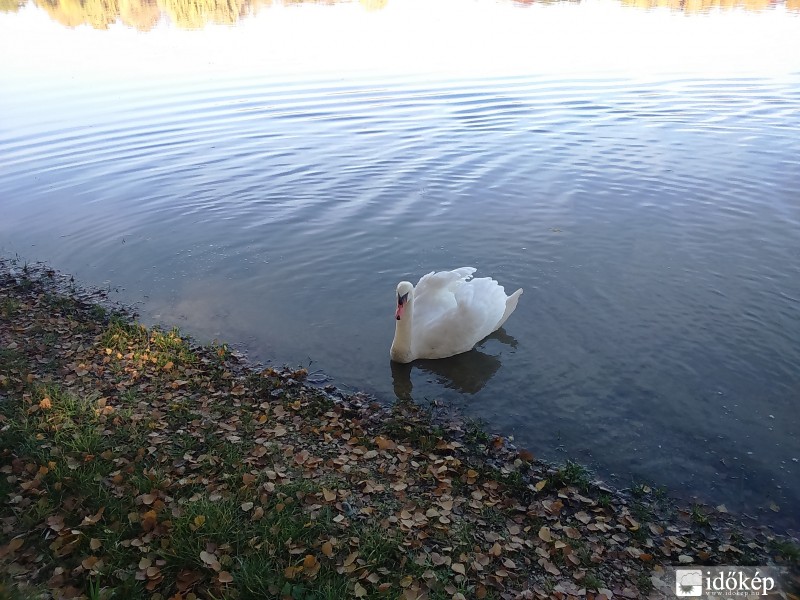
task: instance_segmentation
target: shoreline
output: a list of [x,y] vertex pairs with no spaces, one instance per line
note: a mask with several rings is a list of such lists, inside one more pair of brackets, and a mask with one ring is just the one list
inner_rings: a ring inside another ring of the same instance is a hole
[[381,405],[367,396],[304,383],[306,370],[255,366],[223,345],[195,346],[177,332],[135,325],[132,314],[112,305],[103,292],[82,290],[69,278],[41,265],[23,267],[0,257],[0,465],[2,490],[0,557],[0,600],[33,581],[22,596],[111,598],[114,591],[131,597],[320,598],[558,598],[669,597],[671,565],[778,565],[787,568],[796,586],[800,580],[800,543],[748,518],[697,504],[684,505],[643,484],[627,492],[596,482],[580,464],[551,465],[462,419],[412,404]]

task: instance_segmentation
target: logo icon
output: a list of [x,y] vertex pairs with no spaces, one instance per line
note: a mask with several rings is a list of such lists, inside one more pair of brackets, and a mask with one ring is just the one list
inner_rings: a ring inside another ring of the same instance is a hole
[[675,592],[678,597],[700,597],[703,593],[703,588],[702,579],[703,575],[702,570],[696,569],[677,569],[676,573]]

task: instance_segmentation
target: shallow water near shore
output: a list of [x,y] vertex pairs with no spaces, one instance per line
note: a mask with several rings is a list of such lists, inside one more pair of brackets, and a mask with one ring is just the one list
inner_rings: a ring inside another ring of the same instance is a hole
[[[1,66],[0,129],[0,252],[44,261],[92,285],[109,285],[121,301],[137,303],[144,321],[176,324],[201,340],[218,338],[247,349],[254,359],[303,364],[333,376],[335,384],[376,393],[380,398],[444,399],[547,460],[579,459],[620,485],[638,479],[797,528],[800,499],[800,341],[800,15],[788,4],[691,14],[606,3],[538,5],[480,2],[462,9],[388,4],[378,12],[356,5],[270,7],[233,25],[190,32],[164,20],[145,33],[117,23],[107,31],[62,27],[33,5],[0,17],[0,48],[9,59]],[[388,359],[396,281],[466,264],[525,294],[505,329],[461,357],[392,368]],[[417,27],[418,43],[404,46],[398,23]],[[43,39],[62,44],[60,53],[49,52]]]

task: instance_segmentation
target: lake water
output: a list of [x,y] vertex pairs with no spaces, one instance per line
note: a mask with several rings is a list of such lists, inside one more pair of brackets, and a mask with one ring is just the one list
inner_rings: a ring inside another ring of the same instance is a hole
[[[247,350],[254,359],[309,365],[332,376],[336,384],[373,393],[388,403],[397,396],[450,401],[546,460],[578,459],[621,486],[640,479],[795,528],[800,522],[800,13],[798,3],[553,3],[402,1],[320,4],[189,4],[167,3],[10,5],[0,16],[0,253],[47,262],[86,283],[119,289],[118,300],[138,303],[144,321],[178,325],[201,340],[221,339]],[[398,281],[464,265],[525,293],[505,329],[462,357],[392,369],[387,356],[394,329],[394,288]]]

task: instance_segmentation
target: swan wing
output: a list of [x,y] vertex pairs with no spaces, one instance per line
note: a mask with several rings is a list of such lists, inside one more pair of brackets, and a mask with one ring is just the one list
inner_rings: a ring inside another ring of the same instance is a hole
[[[415,305],[414,339],[415,353],[418,357],[431,358],[441,358],[465,352],[473,348],[475,344],[494,331],[503,319],[507,305],[507,297],[502,286],[489,277],[468,280],[475,269],[465,268],[465,270],[457,270],[448,273],[458,273],[459,277],[442,277],[435,286],[425,290],[431,295],[421,311],[419,305]],[[435,310],[428,312],[432,306]]]
[[454,293],[459,286],[471,278],[476,269],[471,267],[463,267],[449,271],[432,272],[425,275],[420,279],[414,289],[415,330],[421,330],[432,322],[437,320],[458,305]]

